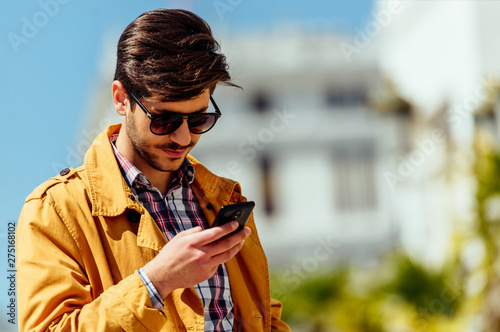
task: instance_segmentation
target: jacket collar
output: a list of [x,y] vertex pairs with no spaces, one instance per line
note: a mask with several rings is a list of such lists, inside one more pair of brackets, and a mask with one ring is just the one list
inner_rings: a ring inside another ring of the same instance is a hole
[[143,207],[133,198],[133,194],[123,178],[112,150],[112,147],[109,138],[112,134],[119,132],[121,125],[117,124],[109,126],[100,134],[97,137],[85,155],[84,162],[84,166],[88,179],[93,216],[117,216],[125,212],[126,209],[135,209],[142,213]]
[[193,186],[204,193],[209,196],[215,197],[219,200],[225,202],[234,201],[234,194],[241,194],[241,189],[239,183],[229,179],[217,176],[211,172],[197,160],[192,156],[188,155],[188,159],[195,168],[195,178],[192,184]]

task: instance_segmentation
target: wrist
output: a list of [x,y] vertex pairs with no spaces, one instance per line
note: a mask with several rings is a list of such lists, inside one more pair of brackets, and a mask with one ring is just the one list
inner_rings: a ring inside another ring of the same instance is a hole
[[171,286],[166,278],[159,277],[159,272],[151,262],[148,262],[142,269],[147,276],[162,299],[164,299],[171,293],[172,293],[175,288]]
[[152,307],[158,310],[163,310],[164,308],[164,302],[157,290],[155,286],[154,286],[149,278],[142,268],[138,271],[140,277],[146,288],[148,292],[150,298],[151,304]]

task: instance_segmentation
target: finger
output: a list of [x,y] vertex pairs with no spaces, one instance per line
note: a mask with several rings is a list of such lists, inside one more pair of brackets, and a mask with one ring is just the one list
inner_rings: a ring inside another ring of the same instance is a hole
[[[243,246],[245,241],[244,240],[238,242],[232,247],[215,255],[211,257],[211,260],[210,260],[213,265],[218,265],[226,262],[232,258],[240,251]],[[242,233],[244,231],[242,231],[238,233]]]
[[177,237],[181,237],[193,234],[199,233],[203,230],[202,227],[198,226],[179,232],[176,236]]
[[237,229],[239,223],[233,221],[224,225],[211,228],[205,230],[196,235],[196,240],[200,246],[203,246],[211,243],[232,232]]
[[243,230],[229,236],[223,239],[213,242],[206,246],[206,247],[210,248],[207,251],[212,257],[220,254],[224,252],[229,250],[240,243],[244,243],[244,240],[250,235],[251,231],[247,226]]

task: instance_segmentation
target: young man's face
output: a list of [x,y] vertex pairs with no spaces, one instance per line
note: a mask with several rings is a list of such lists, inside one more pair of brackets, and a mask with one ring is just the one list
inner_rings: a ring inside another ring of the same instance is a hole
[[[188,127],[187,120],[184,119],[182,125],[176,130],[170,134],[161,136],[153,134],[150,129],[150,119],[136,102],[133,112],[129,112],[126,118],[126,129],[131,145],[133,146],[135,163],[144,164],[141,166],[150,167],[156,171],[169,172],[177,171],[182,164],[186,156],[195,145],[201,135],[191,133]],[[168,112],[183,113],[188,114],[207,110],[209,103],[210,91],[207,89],[195,98],[187,101],[169,102],[156,102],[144,100],[142,103],[152,114],[168,114]]]

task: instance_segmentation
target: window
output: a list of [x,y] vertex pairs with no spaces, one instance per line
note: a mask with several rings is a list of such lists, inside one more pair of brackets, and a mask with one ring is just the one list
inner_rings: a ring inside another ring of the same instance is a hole
[[370,210],[376,208],[376,191],[375,168],[375,144],[370,141],[364,141],[360,142],[347,142],[334,148],[333,152],[335,179],[336,206],[339,211],[349,212]]
[[264,205],[264,210],[267,215],[272,215],[275,210],[275,191],[272,174],[272,161],[269,155],[264,154],[260,157],[261,181],[261,186],[263,191]]
[[251,105],[250,105],[253,110],[259,113],[263,113],[271,110],[272,106],[272,102],[270,96],[265,93],[261,91],[262,92],[257,92],[253,97],[251,101],[250,100]]
[[327,106],[332,107],[358,106],[366,104],[366,92],[362,88],[353,89],[341,88],[337,89],[333,89],[328,90],[325,97]]

